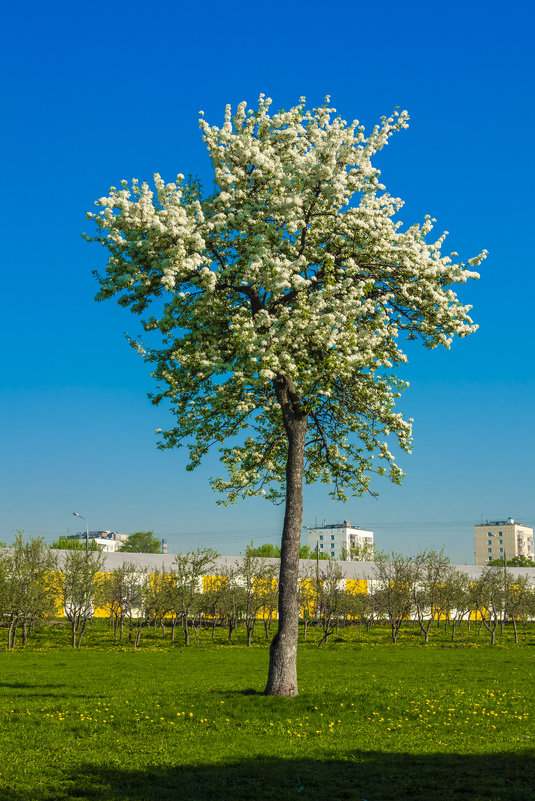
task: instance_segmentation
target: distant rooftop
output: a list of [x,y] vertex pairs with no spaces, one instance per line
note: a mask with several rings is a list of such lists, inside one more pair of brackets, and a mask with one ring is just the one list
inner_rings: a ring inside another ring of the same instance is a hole
[[99,531],[80,532],[71,535],[67,535],[67,539],[81,539],[85,540],[87,535],[89,539],[105,539],[125,542],[124,541],[128,541],[129,535],[123,534],[119,534],[118,532],[106,530],[97,530]]
[[357,530],[361,530],[361,527],[357,525],[352,525],[349,520],[345,520],[341,523],[337,523],[327,524],[325,520],[323,523],[324,524],[307,527],[307,528],[312,529],[332,529],[349,528],[353,528]]

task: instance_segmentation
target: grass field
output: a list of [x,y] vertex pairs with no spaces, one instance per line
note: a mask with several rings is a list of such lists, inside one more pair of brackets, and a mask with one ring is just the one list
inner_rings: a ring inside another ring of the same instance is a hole
[[355,630],[341,633],[340,641],[319,650],[311,643],[301,646],[299,656],[300,695],[295,700],[263,697],[269,651],[261,638],[250,650],[240,644],[209,643],[207,631],[201,648],[175,646],[150,631],[136,653],[126,644],[105,648],[105,630],[93,632],[80,652],[66,648],[67,631],[59,629],[35,635],[26,651],[0,652],[0,801],[29,801],[69,799],[167,800],[348,799],[355,801],[386,801],[397,799],[483,799],[490,801],[535,801],[535,654],[535,637],[526,634],[523,645],[491,648],[486,639],[473,636],[454,647],[437,637],[431,647],[424,647],[410,629],[395,648],[380,635],[359,644]]

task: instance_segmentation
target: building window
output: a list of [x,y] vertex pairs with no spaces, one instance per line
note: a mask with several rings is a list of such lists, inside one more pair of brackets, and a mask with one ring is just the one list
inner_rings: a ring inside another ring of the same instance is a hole
[[490,555],[488,558],[489,561],[492,561],[492,557]]
[[320,549],[323,549],[323,544],[320,544]]
[[488,550],[489,554],[490,553],[492,552],[492,548],[489,547]]
[[323,535],[319,535],[321,536],[319,537],[320,541],[323,540]]
[[489,546],[492,545],[492,542],[489,538],[488,543]]
[[503,552],[503,548],[500,548],[499,551],[501,554]]

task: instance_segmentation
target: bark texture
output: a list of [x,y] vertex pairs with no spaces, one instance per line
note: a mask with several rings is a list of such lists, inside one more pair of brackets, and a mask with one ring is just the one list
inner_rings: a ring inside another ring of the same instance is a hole
[[285,427],[288,439],[288,453],[286,469],[286,500],[284,524],[281,545],[279,584],[278,631],[271,642],[269,670],[265,694],[292,697],[298,694],[296,661],[297,655],[299,612],[299,552],[303,512],[303,484],[305,440],[307,427],[307,412],[291,383],[286,378],[278,378],[274,384],[282,410]]

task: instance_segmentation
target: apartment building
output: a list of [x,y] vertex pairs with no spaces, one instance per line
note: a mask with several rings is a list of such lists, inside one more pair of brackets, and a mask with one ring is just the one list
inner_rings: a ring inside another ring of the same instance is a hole
[[532,560],[534,559],[534,539],[533,528],[517,522],[512,518],[502,521],[490,521],[475,525],[475,565],[483,565],[496,559],[504,559],[509,560],[516,556],[524,556]]
[[104,530],[100,530],[98,531],[80,532],[73,535],[68,535],[68,539],[78,539],[85,543],[87,533],[88,535],[89,541],[95,542],[105,552],[116,552],[124,543],[128,541],[129,535],[116,533],[118,532]]
[[339,560],[351,560],[351,554],[352,546],[360,546],[367,551],[369,556],[373,556],[374,538],[373,532],[362,529],[358,526],[352,526],[350,522],[346,520],[341,523],[328,524],[325,522],[321,527],[309,528],[307,532],[307,545],[314,551],[318,543],[320,553],[326,554],[331,558]]

